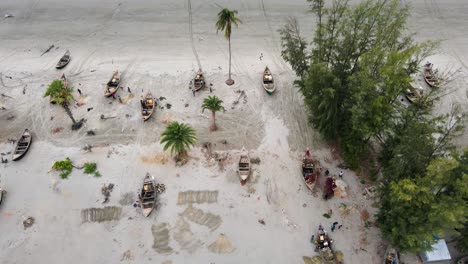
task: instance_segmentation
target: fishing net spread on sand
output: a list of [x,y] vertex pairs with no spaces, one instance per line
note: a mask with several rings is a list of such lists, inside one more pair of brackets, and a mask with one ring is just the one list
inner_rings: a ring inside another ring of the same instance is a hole
[[224,234],[220,234],[216,241],[215,241],[207,247],[211,252],[219,254],[225,254],[230,253],[234,251],[234,247]]
[[346,198],[348,194],[347,193],[348,188],[348,184],[342,180],[338,179],[335,181],[336,187],[334,190],[334,195],[337,197]]

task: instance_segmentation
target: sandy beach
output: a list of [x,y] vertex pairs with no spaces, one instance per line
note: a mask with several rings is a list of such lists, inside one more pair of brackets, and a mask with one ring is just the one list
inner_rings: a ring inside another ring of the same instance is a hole
[[[376,227],[366,225],[362,215],[367,210],[373,222],[374,201],[362,195],[370,184],[349,170],[344,170],[343,180],[348,186],[347,197],[322,200],[321,181],[314,194],[303,183],[300,164],[305,148],[309,147],[322,166],[337,175],[342,161],[310,125],[300,93],[291,85],[296,76],[282,57],[278,30],[290,16],[297,17],[303,34],[311,39],[316,19],[308,12],[306,0],[199,1],[139,0],[109,1],[1,0],[0,9],[0,154],[10,162],[0,165],[0,186],[9,192],[0,207],[0,263],[165,263],[303,263],[302,257],[316,255],[310,240],[321,223],[334,240],[334,249],[344,252],[345,263],[381,263],[386,245]],[[468,34],[468,4],[455,0],[401,0],[414,6],[408,25],[418,41],[442,39],[439,52],[429,58],[436,68],[450,76],[446,94],[436,107],[437,113],[447,113],[455,102],[468,110]],[[162,150],[160,135],[170,121],[189,123],[196,131],[198,143],[189,153],[189,163],[178,167],[169,153]],[[71,121],[61,106],[51,105],[43,95],[48,85],[62,73],[66,74],[79,104],[70,107],[76,119],[87,119],[79,131],[71,131]],[[216,14],[224,7],[238,10],[243,23],[232,33],[232,71],[235,84],[229,87],[224,83],[228,75],[228,42],[215,29]],[[132,207],[147,171],[167,188],[158,198],[157,209],[146,219],[140,209]],[[50,170],[53,162],[69,157],[75,163],[96,162],[102,177],[92,177],[75,168],[68,179],[61,179],[58,173]],[[9,153],[15,148],[9,139],[16,139],[26,127],[33,131],[33,143],[25,158],[13,163]],[[236,172],[241,147],[248,149],[251,156],[259,159],[247,184],[241,186]],[[214,94],[224,101],[226,111],[217,114],[218,131],[210,132],[211,113],[201,111],[202,99]],[[149,90],[160,100],[160,107],[147,123],[141,119],[139,98]],[[105,86],[115,69],[121,72],[124,89],[117,92],[123,101],[103,97]],[[212,87],[212,94],[207,87],[193,96],[189,84],[200,66]],[[266,65],[272,70],[278,89],[271,97],[261,87],[261,75]],[[210,245],[218,239],[223,233],[233,247],[227,252],[216,252]],[[72,55],[71,63],[62,70],[56,70],[54,66],[67,49]],[[102,185],[115,184],[108,203],[103,204]],[[458,147],[468,147],[467,131],[455,141]],[[22,221],[31,216],[36,220],[30,228],[24,228]],[[330,226],[336,221],[343,227],[331,233]],[[429,89],[420,75],[418,81],[424,89]],[[408,256],[408,263],[417,263],[415,256]],[[331,209],[333,213],[329,219],[322,216]],[[91,153],[82,149],[87,145],[93,146]],[[215,155],[226,157],[219,163]],[[102,120],[101,115],[114,118]],[[53,44],[53,49],[41,56]]]

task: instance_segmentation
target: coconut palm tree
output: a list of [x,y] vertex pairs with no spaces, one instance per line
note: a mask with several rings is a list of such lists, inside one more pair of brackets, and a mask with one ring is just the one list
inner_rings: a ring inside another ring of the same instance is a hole
[[225,109],[222,105],[223,101],[221,100],[216,96],[208,96],[208,97],[204,99],[202,106],[202,112],[207,109],[211,111],[212,113],[212,124],[210,129],[213,131],[217,129],[216,123],[215,120],[215,113],[222,110],[224,111]]
[[73,122],[72,129],[75,130],[81,128],[82,122],[78,122],[75,120],[69,107],[69,105],[74,99],[73,94],[73,87],[68,87],[64,88],[61,80],[54,80],[48,87],[44,95],[44,97],[50,96],[51,101],[55,101],[56,103],[61,105],[65,110],[67,114]]
[[226,8],[223,8],[218,14],[218,19],[216,23],[217,33],[220,31],[224,31],[224,34],[229,43],[229,78],[230,79],[226,80],[226,84],[230,85],[234,84],[234,80],[231,79],[231,40],[232,24],[234,24],[237,28],[239,23],[243,23],[240,19],[235,16],[239,12],[236,10],[230,10]]
[[164,144],[164,150],[170,149],[171,153],[176,153],[177,160],[181,156],[186,155],[187,150],[192,146],[194,146],[196,142],[196,137],[194,129],[187,124],[181,123],[175,121],[170,123],[162,134],[162,137],[160,141],[161,144]]

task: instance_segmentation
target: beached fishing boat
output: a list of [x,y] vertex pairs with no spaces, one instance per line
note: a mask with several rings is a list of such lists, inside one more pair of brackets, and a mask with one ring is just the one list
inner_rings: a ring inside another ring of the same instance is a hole
[[439,84],[439,80],[436,75],[436,71],[433,70],[433,64],[429,62],[427,62],[424,66],[424,72],[423,70],[424,78],[424,79],[429,86],[433,88],[437,88]]
[[384,264],[397,264],[401,263],[399,261],[398,253],[396,249],[389,246],[390,247],[387,247],[384,257]]
[[0,187],[0,204],[1,204],[3,200],[6,193],[7,192]]
[[120,82],[120,74],[118,71],[114,71],[114,72],[111,78],[107,84],[106,87],[105,93],[105,97],[109,97],[112,96],[118,91]]
[[238,170],[239,176],[241,180],[241,184],[244,185],[250,174],[251,170],[251,165],[250,158],[248,154],[248,151],[244,148],[242,148],[240,157],[239,162],[239,166]]
[[196,75],[194,79],[194,83],[193,83],[195,92],[196,91],[199,91],[201,89],[205,86],[205,78],[203,72],[200,70],[199,70]]
[[406,98],[412,103],[416,103],[423,95],[423,89],[420,87],[418,88],[411,86],[407,89],[406,88],[405,94]]
[[153,113],[156,106],[157,105],[150,91],[148,91],[144,98],[141,101],[140,99],[142,110],[141,109],[142,116],[144,121],[146,121],[150,118]]
[[15,161],[20,160],[27,152],[28,151],[32,141],[32,136],[28,129],[25,129],[23,133],[18,140],[14,151],[12,156],[12,160]]
[[302,168],[303,178],[305,182],[305,183],[310,190],[313,190],[317,182],[319,173],[317,168],[316,167],[316,162],[312,157],[309,149],[308,147],[302,161]]
[[151,174],[147,173],[144,179],[142,189],[140,193],[140,207],[142,208],[144,217],[148,217],[150,215],[154,208],[156,196],[156,190],[154,180],[150,175]]
[[56,69],[61,69],[63,68],[70,62],[71,58],[69,50],[67,50],[56,65]]
[[263,73],[263,76],[262,81],[263,87],[267,93],[271,95],[276,89],[272,73],[271,72],[268,67],[266,67]]

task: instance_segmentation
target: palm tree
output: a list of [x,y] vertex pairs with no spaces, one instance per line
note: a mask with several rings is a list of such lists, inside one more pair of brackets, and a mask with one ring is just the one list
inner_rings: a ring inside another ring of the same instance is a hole
[[74,130],[78,129],[82,126],[82,122],[76,122],[69,107],[70,102],[74,101],[73,92],[73,87],[68,87],[64,88],[61,80],[54,80],[48,87],[44,95],[44,97],[50,96],[51,100],[56,102],[56,103],[61,105],[65,110],[68,115],[71,119],[73,123],[72,128]]
[[239,12],[236,10],[232,10],[232,11],[226,8],[223,8],[218,14],[218,21],[216,22],[217,34],[219,30],[220,31],[224,31],[224,34],[226,38],[229,42],[229,78],[230,79],[226,80],[226,84],[230,85],[234,84],[234,80],[231,79],[231,41],[232,24],[236,25],[236,27],[238,27],[238,23],[243,23],[240,19],[235,16]]
[[164,151],[170,148],[171,153],[175,153],[177,154],[176,158],[179,159],[180,156],[186,154],[186,152],[190,147],[195,145],[197,139],[196,138],[195,132],[193,128],[186,124],[174,121],[170,123],[162,134],[162,137],[160,141],[161,144],[164,144]]
[[224,111],[225,109],[222,105],[223,101],[221,100],[216,96],[208,96],[208,97],[204,99],[202,106],[202,112],[207,109],[211,111],[212,111],[212,119],[213,121],[211,126],[211,130],[213,131],[217,129],[216,123],[215,120],[215,113],[222,110]]

